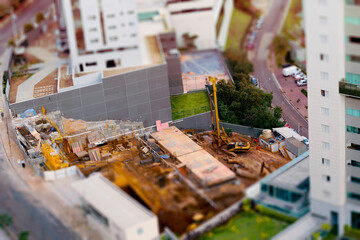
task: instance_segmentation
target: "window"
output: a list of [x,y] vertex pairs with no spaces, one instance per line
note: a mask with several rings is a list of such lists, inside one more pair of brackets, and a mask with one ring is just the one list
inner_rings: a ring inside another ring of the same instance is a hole
[[116,36],[110,36],[109,39],[110,41],[114,41],[118,40],[118,37]]
[[326,54],[321,53],[320,56],[320,60],[324,62],[328,62],[328,55]]
[[359,201],[360,201],[360,195],[355,193],[348,192],[347,195],[347,196],[349,199],[353,199]]
[[329,78],[329,76],[327,72],[321,72],[320,75],[322,80],[328,80]]
[[272,196],[274,195],[274,191],[273,186],[269,186],[269,195]]
[[325,90],[321,90],[321,95],[324,97],[328,97],[329,95],[329,91]]
[[351,214],[351,227],[356,229],[360,229],[360,213],[352,211]]
[[96,66],[97,64],[97,62],[88,62],[84,64],[88,67],[89,66]]
[[112,25],[107,28],[111,30],[113,29],[116,29],[116,26],[114,25]]
[[346,109],[346,114],[350,116],[359,117],[360,117],[360,110],[353,109],[347,108]]
[[91,28],[90,27],[89,32],[96,32],[97,30],[97,28]]
[[321,111],[322,115],[329,116],[329,108],[321,107]]
[[330,160],[328,159],[322,158],[322,164],[326,166],[330,166]]
[[128,11],[128,13],[129,15],[134,14],[134,11]]
[[331,128],[327,125],[321,124],[321,126],[322,132],[329,133],[330,129]]
[[261,191],[263,192],[267,192],[267,185],[265,184],[261,184]]
[[353,133],[360,134],[360,128],[352,126],[347,125],[346,128],[347,132]]
[[90,15],[89,17],[88,15],[88,20],[95,20],[96,18],[96,16],[94,15]]
[[302,195],[298,193],[294,192],[291,192],[291,202],[295,203],[296,202],[300,199]]
[[360,18],[355,17],[351,17],[347,16],[346,18],[345,16],[345,20],[346,24],[360,26]]
[[107,14],[107,16],[105,17],[110,18],[114,18],[115,16],[115,14]]
[[348,55],[350,54],[346,55],[346,61],[356,62],[360,62],[360,56],[358,55]]
[[351,182],[355,183],[360,184],[360,178],[352,176],[351,175],[350,180]]
[[346,72],[346,74],[345,79],[347,83],[356,84],[356,85],[360,85],[360,75],[358,74]]
[[360,44],[360,37],[356,36],[348,36],[348,40],[350,43],[359,44]]
[[330,182],[331,178],[329,175],[322,175],[322,177],[323,181]]
[[346,0],[346,4],[351,5],[360,5],[360,0]]
[[276,188],[276,196],[277,198],[285,201],[289,201],[290,200],[289,197],[289,191],[284,189],[278,188]]
[[325,43],[324,44],[328,42],[328,37],[325,35],[321,35],[320,37],[321,43]]
[[90,43],[96,43],[100,41],[97,39],[92,39],[91,38]]
[[326,5],[327,4],[327,0],[318,0],[319,4],[322,5]]
[[330,143],[328,142],[322,141],[322,148],[325,149],[329,150],[330,148]]
[[330,192],[328,190],[324,190],[323,192],[324,196],[329,197],[330,197]]
[[360,162],[353,160],[351,160],[350,165],[356,167],[360,167]]
[[354,143],[350,143],[350,145],[348,142],[347,147],[348,148],[355,150],[360,151],[360,145]]
[[322,25],[326,25],[328,20],[327,17],[323,16],[320,16],[320,22]]

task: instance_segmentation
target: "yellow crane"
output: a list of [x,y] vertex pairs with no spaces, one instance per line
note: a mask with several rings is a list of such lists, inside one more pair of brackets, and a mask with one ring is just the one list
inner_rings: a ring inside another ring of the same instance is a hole
[[[231,142],[225,131],[223,127],[222,128],[222,134],[220,130],[220,126],[219,122],[220,122],[218,111],[217,100],[217,89],[216,85],[217,79],[212,77],[209,77],[209,79],[212,83],[213,88],[214,104],[215,111],[216,129],[217,143],[218,141],[218,147],[220,147],[223,143],[227,145],[229,151],[232,152],[241,152],[246,151],[250,149],[250,143],[248,142]],[[212,104],[210,100],[210,104],[212,107]]]

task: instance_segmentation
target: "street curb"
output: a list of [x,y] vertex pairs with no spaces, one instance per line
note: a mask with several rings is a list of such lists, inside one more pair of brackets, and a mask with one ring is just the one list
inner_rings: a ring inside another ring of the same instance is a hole
[[[302,115],[298,110],[292,103],[293,102],[290,102],[286,95],[282,92],[282,93],[284,96],[286,100],[293,108],[307,123],[309,121],[304,117]],[[282,88],[277,79],[274,73],[272,72],[273,77],[278,86],[281,91],[282,91]]]

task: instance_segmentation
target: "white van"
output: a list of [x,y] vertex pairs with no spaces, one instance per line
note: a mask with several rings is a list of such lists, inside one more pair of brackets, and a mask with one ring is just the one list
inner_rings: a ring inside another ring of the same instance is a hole
[[288,67],[287,67],[282,70],[282,73],[284,77],[287,77],[293,75],[293,74],[301,72],[301,70],[297,67],[293,65]]

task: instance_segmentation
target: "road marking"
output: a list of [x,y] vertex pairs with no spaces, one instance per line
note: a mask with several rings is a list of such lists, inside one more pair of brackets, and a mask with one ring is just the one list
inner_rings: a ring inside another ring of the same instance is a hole
[[272,73],[272,75],[276,84],[277,84],[280,90],[282,91],[282,88],[277,79],[274,73]]

